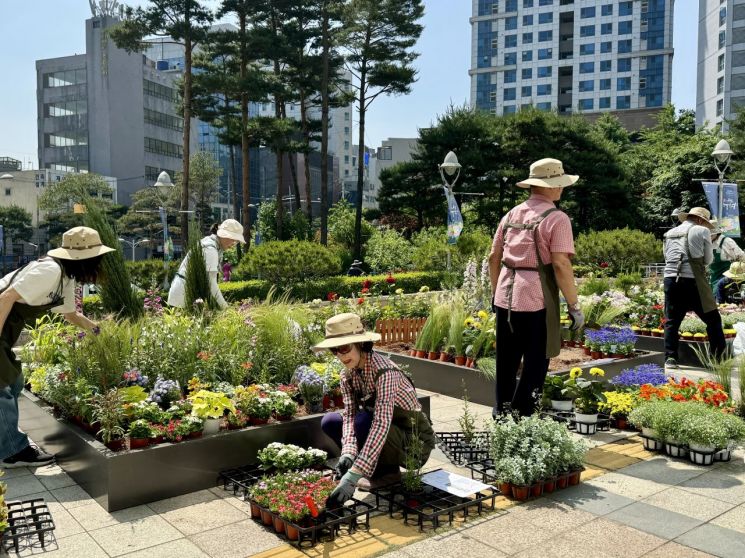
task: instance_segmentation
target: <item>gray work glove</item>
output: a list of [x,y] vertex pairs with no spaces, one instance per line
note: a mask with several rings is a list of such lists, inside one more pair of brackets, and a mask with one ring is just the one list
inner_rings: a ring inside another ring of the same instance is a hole
[[574,307],[574,308],[570,306],[568,309],[568,313],[571,320],[570,330],[575,331],[581,329],[585,322],[585,318],[580,307],[578,306]]
[[343,477],[351,467],[353,465],[354,459],[353,457],[347,454],[343,454],[339,459],[336,466],[335,471],[337,478]]
[[326,502],[327,509],[337,509],[343,506],[345,502],[352,498],[355,491],[356,486],[362,475],[355,473],[350,470],[346,472],[335,489],[328,498]]

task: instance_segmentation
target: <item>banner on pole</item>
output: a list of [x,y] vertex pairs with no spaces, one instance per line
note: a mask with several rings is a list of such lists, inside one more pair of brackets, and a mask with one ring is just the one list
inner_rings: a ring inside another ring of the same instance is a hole
[[712,215],[717,216],[719,221],[719,225],[725,236],[739,238],[741,234],[739,215],[738,188],[737,183],[727,183],[723,184],[722,208],[722,216],[717,215],[719,206],[719,186],[717,182],[703,182],[703,186],[711,211]]
[[448,217],[447,228],[448,244],[456,244],[459,237],[463,229],[463,219],[456,200],[450,188],[443,186],[448,204]]
[[163,252],[165,261],[171,261],[173,254],[173,245],[169,237],[168,231],[167,216],[166,209],[163,207],[159,207],[159,214],[161,222],[163,229]]

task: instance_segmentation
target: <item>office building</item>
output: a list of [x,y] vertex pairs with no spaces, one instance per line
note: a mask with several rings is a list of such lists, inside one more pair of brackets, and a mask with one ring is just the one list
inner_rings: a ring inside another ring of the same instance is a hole
[[471,105],[496,114],[510,114],[528,106],[565,114],[580,113],[594,119],[604,112],[613,112],[630,130],[655,123],[655,114],[670,101],[673,46],[673,0],[595,1],[577,0],[473,0],[471,85]]
[[[93,172],[118,178],[118,202],[129,206],[133,192],[155,182],[159,173],[164,169],[172,175],[182,169],[183,121],[177,108],[177,73],[159,70],[155,61],[140,53],[128,54],[107,37],[106,31],[120,21],[118,15],[106,9],[108,3],[102,2],[100,7],[94,4],[94,14],[86,23],[86,53],[77,55],[37,61],[38,147],[40,168],[57,171]],[[196,148],[198,127],[192,122],[191,145]]]
[[721,125],[726,128],[727,124],[726,120],[734,118],[737,106],[745,106],[745,4],[740,0],[699,0],[699,7],[697,97],[696,103],[696,127]]

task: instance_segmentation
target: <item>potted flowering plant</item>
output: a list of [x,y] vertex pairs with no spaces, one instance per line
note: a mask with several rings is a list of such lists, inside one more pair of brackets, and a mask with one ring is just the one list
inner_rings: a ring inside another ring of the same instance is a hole
[[129,430],[128,432],[130,449],[134,449],[146,447],[149,445],[152,432],[152,428],[146,420],[142,419],[138,419],[130,423]]
[[[553,374],[547,374],[543,388],[543,395],[545,399],[550,401],[552,409],[559,411],[571,412],[573,404],[571,399],[564,391],[565,385],[565,381],[562,376]],[[580,374],[582,369],[576,368],[571,371],[579,370]]]
[[627,418],[633,407],[634,398],[631,393],[625,392],[606,391],[602,393],[605,397],[605,402],[601,402],[598,406],[599,410],[607,412],[615,423],[616,427],[622,430],[627,428]]
[[240,409],[236,407],[235,410],[230,412],[227,416],[228,428],[232,430],[244,428],[250,421],[250,417],[246,414]]
[[124,436],[125,432],[123,426],[124,419],[123,402],[120,393],[115,387],[105,392],[93,397],[93,415],[94,419],[100,426],[98,434],[106,446],[113,451],[117,451],[123,448],[124,444]]
[[192,414],[196,417],[205,420],[204,435],[213,434],[219,431],[221,419],[226,411],[234,411],[235,407],[232,401],[222,392],[213,392],[205,390],[201,390],[190,395],[189,400],[192,404]]
[[282,392],[276,392],[272,398],[272,410],[274,415],[277,420],[284,421],[291,420],[293,416],[297,411],[298,407],[296,403],[287,395]]
[[[570,371],[570,377],[566,382],[562,393],[574,400],[575,412],[575,420],[580,424],[593,424],[597,423],[598,407],[601,402],[605,402],[601,382],[596,380],[584,378],[582,375],[582,369],[575,368]],[[594,377],[602,377],[605,373],[602,369],[595,367],[590,369],[589,374]]]
[[158,376],[149,396],[149,400],[155,402],[160,405],[162,409],[167,409],[171,403],[180,399],[182,395],[180,387],[178,382],[174,380],[168,380]]
[[257,390],[254,397],[253,397],[248,400],[247,413],[251,416],[251,425],[261,425],[267,423],[272,414],[273,408],[273,403],[271,398],[264,391]]
[[325,385],[321,376],[311,368],[307,366],[301,365],[295,371],[293,380],[298,386],[299,391],[305,401],[306,409],[309,414],[322,412],[322,402],[325,391]]

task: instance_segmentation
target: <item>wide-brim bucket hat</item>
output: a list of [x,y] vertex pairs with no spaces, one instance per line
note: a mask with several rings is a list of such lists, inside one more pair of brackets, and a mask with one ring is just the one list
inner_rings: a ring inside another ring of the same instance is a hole
[[218,237],[235,240],[243,244],[246,244],[243,233],[244,231],[243,226],[236,219],[227,219],[220,224],[216,233]]
[[695,216],[700,218],[705,221],[707,227],[711,229],[715,226],[711,219],[711,215],[709,210],[705,208],[701,207],[693,207],[690,211],[686,212],[681,211],[678,215],[679,222],[683,222],[687,220],[689,216]]
[[82,260],[91,258],[115,251],[115,249],[102,244],[98,231],[89,227],[79,226],[68,230],[63,234],[61,247],[48,251],[47,255],[58,259],[71,260]]
[[734,280],[740,282],[745,280],[745,262],[733,262],[728,270],[723,273],[724,276]]
[[325,339],[313,347],[314,352],[353,343],[374,342],[381,340],[380,334],[373,332],[365,331],[364,327],[359,316],[353,313],[343,313],[332,317],[327,320],[325,325],[326,335]]
[[533,163],[530,167],[530,173],[527,179],[517,183],[517,187],[526,188],[533,186],[548,188],[561,188],[573,185],[578,181],[579,176],[565,174],[561,160],[549,158],[544,158]]

